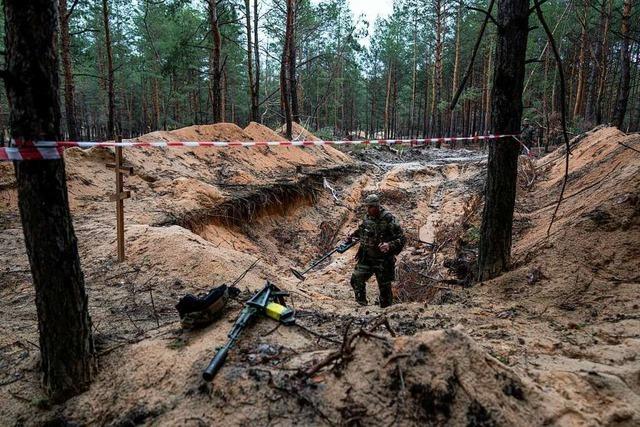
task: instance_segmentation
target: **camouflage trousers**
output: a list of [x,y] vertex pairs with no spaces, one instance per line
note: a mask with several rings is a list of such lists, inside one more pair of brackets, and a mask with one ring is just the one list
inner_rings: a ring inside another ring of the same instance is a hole
[[395,262],[394,258],[387,258],[379,260],[366,259],[366,257],[358,261],[351,277],[350,283],[354,291],[356,301],[362,305],[367,305],[366,288],[366,282],[375,274],[379,290],[379,298],[380,306],[385,307],[390,306],[393,302],[391,284],[395,277]]

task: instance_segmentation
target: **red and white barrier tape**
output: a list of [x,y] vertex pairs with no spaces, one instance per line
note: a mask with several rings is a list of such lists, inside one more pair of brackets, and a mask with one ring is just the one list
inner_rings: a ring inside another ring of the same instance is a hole
[[64,149],[74,147],[84,148],[99,147],[152,147],[157,148],[180,147],[270,147],[274,146],[295,147],[301,147],[331,145],[402,145],[421,146],[429,143],[463,141],[497,140],[503,138],[515,137],[515,135],[484,135],[483,136],[453,137],[414,139],[383,139],[354,141],[350,140],[328,141],[321,140],[313,141],[194,141],[168,142],[164,141],[148,142],[133,141],[127,140],[120,142],[109,141],[103,142],[50,141],[13,141],[16,146],[10,147],[0,147],[0,161],[38,160],[57,159],[61,158]]

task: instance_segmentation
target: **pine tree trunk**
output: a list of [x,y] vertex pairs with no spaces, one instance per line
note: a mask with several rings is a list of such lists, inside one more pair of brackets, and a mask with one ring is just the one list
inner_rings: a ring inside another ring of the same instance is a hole
[[158,79],[153,77],[152,81],[153,99],[153,126],[154,130],[160,129],[161,115],[160,99],[159,90]]
[[208,0],[208,8],[210,27],[213,39],[213,46],[210,58],[211,89],[212,117],[213,123],[218,123],[223,121],[223,107],[221,57],[221,46],[222,40],[219,27],[216,0]]
[[[509,268],[512,237],[513,212],[515,203],[517,176],[517,161],[520,148],[518,143],[510,138],[489,143],[488,173],[485,190],[485,202],[481,230],[478,264],[478,279],[482,281],[497,276]],[[497,20],[501,27],[498,31],[495,55],[495,68],[492,95],[492,117],[493,131],[498,134],[516,134],[520,132],[523,107],[522,100],[528,31],[529,0],[499,0]]]
[[375,125],[376,111],[376,99],[375,80],[375,76],[377,76],[378,66],[378,52],[375,52],[374,66],[373,70],[372,77],[369,84],[369,89],[371,100],[370,118],[369,129],[369,133],[368,138],[373,139],[375,134],[377,130]]
[[292,87],[291,89],[292,80],[290,74],[291,68],[290,66],[292,50],[290,44],[292,41],[292,36],[294,21],[293,15],[294,13],[294,0],[287,0],[286,18],[285,35],[282,56],[280,74],[281,108],[285,123],[285,133],[287,139],[292,139],[292,123],[293,121],[291,100],[292,102]]
[[[436,26],[435,31],[436,35],[434,71],[434,95],[433,103],[434,127],[434,131],[438,137],[442,136],[443,128],[443,118],[440,109],[440,103],[442,99],[443,81],[443,54],[444,16],[444,7],[443,0],[435,0],[434,3],[436,10]],[[441,143],[439,140],[436,144],[437,149],[441,147]]]
[[487,89],[487,95],[484,108],[485,113],[484,120],[484,130],[485,134],[489,132],[491,128],[492,112],[491,106],[492,94],[493,90],[492,85],[494,71],[492,46],[494,46],[494,42],[493,38],[489,44],[487,59],[486,85]]
[[544,135],[543,139],[545,147],[545,153],[548,146],[549,122],[548,92],[548,76],[550,57],[548,50],[544,53],[543,88],[542,100],[543,104],[542,119],[543,126],[542,131]]
[[116,134],[114,118],[115,116],[115,103],[114,80],[114,74],[112,50],[111,42],[108,5],[107,0],[102,0],[102,4],[103,22],[105,34],[105,43],[107,59],[107,87],[108,109],[107,136],[108,139],[114,139]]
[[251,9],[250,0],[245,0],[246,33],[247,35],[247,65],[248,87],[248,91],[250,102],[249,121],[257,121],[258,114],[258,103],[257,94],[255,91],[256,86],[254,81],[253,70],[252,38],[251,19]]
[[296,122],[300,122],[300,115],[298,101],[298,83],[296,75],[296,52],[295,31],[297,7],[297,0],[288,0],[289,7],[288,8],[288,17],[290,14],[291,25],[287,27],[288,31],[288,47],[290,51],[289,55],[288,64],[289,68],[288,73],[290,82],[289,85],[289,91],[292,121]]
[[390,130],[390,111],[392,80],[392,66],[390,60],[387,72],[387,77],[385,97],[384,122],[384,138],[389,138]]
[[612,124],[622,130],[627,108],[630,86],[630,61],[631,57],[629,48],[630,42],[629,34],[630,20],[632,5],[632,0],[625,0],[623,10],[621,29],[622,42],[620,68],[621,66],[620,83],[618,87],[615,106],[613,114]]
[[413,45],[412,68],[412,90],[411,94],[410,115],[408,129],[409,138],[413,138],[414,134],[415,112],[416,99],[417,77],[417,24],[418,14],[416,13],[413,20]]
[[585,0],[584,6],[583,26],[582,26],[580,47],[578,61],[577,60],[578,73],[576,87],[576,96],[573,113],[574,117],[584,116],[584,103],[585,81],[585,64],[588,46],[587,45],[588,18],[589,2]]
[[600,52],[600,70],[596,100],[596,110],[595,114],[597,123],[603,123],[603,98],[605,91],[605,86],[608,74],[608,61],[609,51],[608,38],[612,7],[612,0],[607,0],[607,10],[604,30],[602,33],[602,42]]
[[227,114],[226,116],[228,99],[227,97],[228,91],[228,81],[227,76],[226,69],[221,69],[221,87],[220,102],[220,106],[221,122],[227,122]]
[[[18,187],[19,205],[25,240],[35,290],[40,342],[41,364],[44,386],[54,401],[61,401],[88,388],[95,368],[94,351],[88,305],[73,226],[70,216],[63,160],[15,162],[15,168]],[[60,117],[58,67],[56,36],[58,21],[58,9],[56,0],[33,0],[27,3],[17,0],[4,0],[7,57],[5,84],[9,101],[12,137],[17,140],[60,139]]]
[[254,45],[255,67],[255,76],[254,91],[255,101],[256,107],[254,120],[259,123],[262,123],[262,119],[259,113],[260,83],[260,64],[259,41],[259,29],[258,0],[254,0],[254,25],[253,29],[254,33]]
[[65,112],[68,136],[70,140],[78,140],[76,115],[75,110],[74,94],[75,88],[74,83],[71,57],[70,52],[70,45],[71,43],[69,29],[70,11],[67,9],[67,0],[59,0],[60,14],[60,38],[65,87],[64,95],[65,105]]
[[430,132],[429,127],[430,117],[431,115],[429,109],[430,102],[429,95],[430,91],[429,76],[429,69],[432,67],[429,67],[428,59],[425,59],[424,70],[425,75],[424,86],[424,104],[423,127],[423,138],[427,138]]
[[594,37],[595,51],[592,58],[589,78],[588,83],[588,89],[585,115],[585,119],[592,124],[596,121],[597,101],[599,77],[601,75],[601,71],[605,64],[602,59],[603,42],[607,26],[607,19],[606,6],[607,0],[603,0],[599,6],[600,10],[599,28]]
[[[459,83],[459,74],[461,34],[461,22],[463,6],[463,1],[460,1],[458,8],[456,20],[456,32],[454,62],[453,83],[452,87],[454,91],[457,90]],[[449,131],[450,135],[454,135],[456,132],[456,112],[451,110],[450,121],[450,127]]]

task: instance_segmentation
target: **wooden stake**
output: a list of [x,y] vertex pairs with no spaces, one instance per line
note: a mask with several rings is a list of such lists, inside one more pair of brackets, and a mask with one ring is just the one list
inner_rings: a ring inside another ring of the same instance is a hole
[[[124,232],[124,200],[131,197],[130,191],[123,191],[123,174],[130,175],[134,172],[132,166],[125,166],[123,160],[122,151],[122,147],[115,147],[115,164],[108,164],[107,167],[115,169],[116,177],[116,193],[110,196],[110,200],[116,202],[116,219],[117,245],[118,261],[122,263],[125,259]],[[121,143],[121,137],[117,137],[116,141]]]

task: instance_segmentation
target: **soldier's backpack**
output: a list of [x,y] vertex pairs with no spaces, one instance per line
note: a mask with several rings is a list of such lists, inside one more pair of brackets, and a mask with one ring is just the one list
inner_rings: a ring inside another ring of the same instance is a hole
[[221,285],[210,290],[207,294],[203,294],[196,296],[188,294],[181,298],[176,306],[175,306],[179,314],[182,327],[185,329],[200,328],[208,325],[221,316],[229,298],[237,295],[239,291],[236,287],[231,288],[226,285]]

